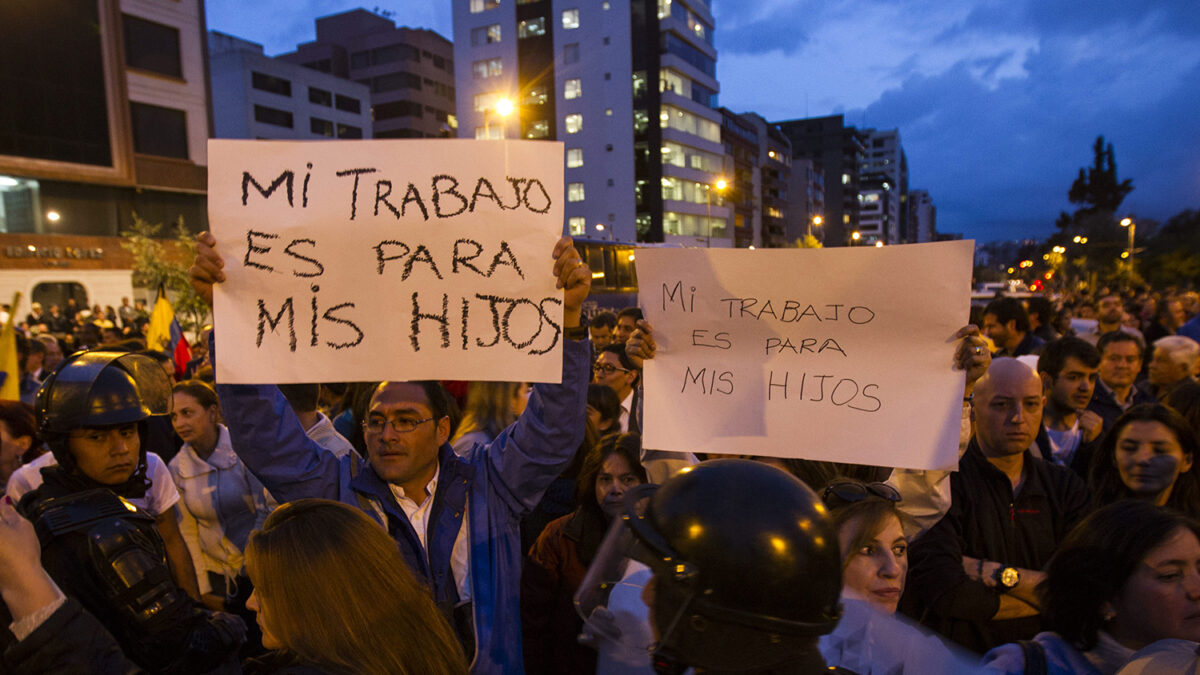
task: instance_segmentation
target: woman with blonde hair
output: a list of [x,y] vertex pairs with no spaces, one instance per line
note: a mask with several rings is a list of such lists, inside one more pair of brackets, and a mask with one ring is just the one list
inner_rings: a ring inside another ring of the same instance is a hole
[[345,504],[325,499],[303,499],[286,504],[272,513],[262,529],[252,534],[246,552],[246,566],[255,588],[247,607],[257,612],[265,648],[277,650],[264,672],[273,672],[289,666],[305,666],[329,673],[455,675],[467,672],[467,665],[455,635],[424,587],[413,577],[388,533],[362,512]]
[[478,382],[470,382],[464,414],[451,443],[457,454],[464,455],[477,443],[487,443],[516,420],[519,415],[524,411],[530,391],[528,384],[524,382]]

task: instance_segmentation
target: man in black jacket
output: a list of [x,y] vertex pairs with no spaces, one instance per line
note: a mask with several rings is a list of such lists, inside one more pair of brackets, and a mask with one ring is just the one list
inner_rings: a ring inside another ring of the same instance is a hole
[[1113,331],[1100,336],[1096,345],[1101,357],[1098,375],[1099,379],[1088,410],[1102,417],[1104,430],[1110,429],[1118,417],[1135,405],[1155,402],[1154,395],[1134,384],[1142,368],[1145,349],[1144,343],[1138,336],[1122,331]]
[[972,414],[977,430],[951,479],[952,504],[946,516],[910,547],[909,587],[903,608],[949,638],[980,654],[1000,644],[1031,638],[1039,631],[1039,600],[1034,590],[1043,577],[1041,570],[1067,532],[1085,515],[1091,498],[1083,481],[1068,469],[1043,461],[1029,451],[1042,420],[1042,382],[1033,370],[1013,358],[996,359],[974,389]]
[[1038,361],[1038,371],[1044,384],[1045,404],[1042,426],[1037,437],[1037,443],[1042,459],[1070,468],[1085,481],[1090,463],[1101,436],[1103,421],[1099,415],[1087,409],[1096,387],[1100,362],[1099,351],[1089,343],[1077,337],[1064,337],[1046,346]]

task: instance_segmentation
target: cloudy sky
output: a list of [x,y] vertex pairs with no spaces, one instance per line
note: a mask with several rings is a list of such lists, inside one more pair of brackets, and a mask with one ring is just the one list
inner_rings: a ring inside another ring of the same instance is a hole
[[[930,190],[939,212],[939,230],[982,240],[1048,236],[1059,211],[1071,209],[1065,193],[1080,168],[1092,162],[1091,143],[1101,133],[1114,144],[1120,178],[1132,178],[1135,188],[1123,206],[1134,216],[1163,220],[1186,208],[1200,209],[1200,13],[1194,0],[956,0],[756,0],[713,0],[722,105],[737,111],[756,111],[770,121],[842,113],[849,125],[899,129],[910,165],[910,187]],[[313,18],[361,6],[395,11],[398,24],[431,28],[448,37],[451,33],[450,0],[373,0],[368,4],[339,0],[296,0],[248,3],[243,0],[206,0],[210,28],[262,43],[269,55],[292,50],[296,43],[314,39]]]

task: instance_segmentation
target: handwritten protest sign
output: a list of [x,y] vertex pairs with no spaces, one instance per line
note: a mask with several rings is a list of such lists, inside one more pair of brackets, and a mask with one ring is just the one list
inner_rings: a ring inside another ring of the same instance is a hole
[[279,383],[397,379],[458,379],[557,382],[561,380],[562,295],[551,272],[553,247],[562,232],[563,145],[544,142],[479,142],[466,140],[293,142],[216,140],[209,143],[209,218],[228,280],[214,288],[214,323],[218,342],[217,379],[229,383]]
[[654,449],[764,455],[925,469],[944,468],[956,464],[964,373],[953,369],[954,332],[968,321],[973,241],[902,246],[808,250],[639,249],[636,260],[641,306],[654,328],[659,350],[645,368],[644,446]]

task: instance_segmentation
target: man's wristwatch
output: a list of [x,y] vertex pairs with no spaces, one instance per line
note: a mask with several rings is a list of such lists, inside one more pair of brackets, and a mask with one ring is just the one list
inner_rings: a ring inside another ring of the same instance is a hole
[[998,590],[1003,593],[1009,591],[1018,585],[1020,578],[1018,569],[1010,566],[998,568],[993,577]]

